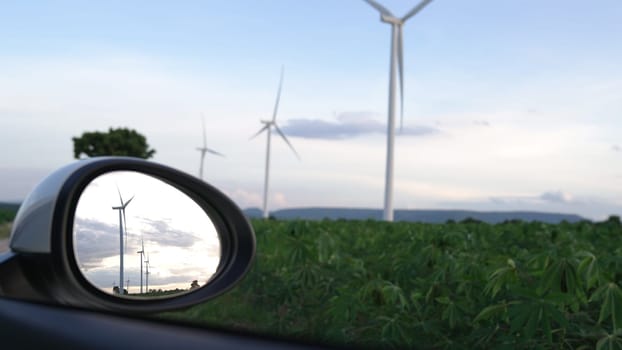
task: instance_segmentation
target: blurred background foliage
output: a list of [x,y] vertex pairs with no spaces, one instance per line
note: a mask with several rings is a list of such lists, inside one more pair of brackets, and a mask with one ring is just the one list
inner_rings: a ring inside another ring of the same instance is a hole
[[165,318],[297,339],[373,348],[486,348],[531,349],[535,348],[602,349],[620,348],[622,340],[622,226],[618,217],[612,216],[607,221],[552,224],[514,221],[493,225],[472,220],[445,224],[391,223],[372,221],[252,221],[257,235],[257,257],[251,272],[236,288],[212,301],[178,312],[163,314]]

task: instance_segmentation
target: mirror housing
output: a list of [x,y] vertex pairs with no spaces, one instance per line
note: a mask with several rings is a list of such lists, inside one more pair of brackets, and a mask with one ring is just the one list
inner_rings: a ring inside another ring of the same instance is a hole
[[[122,157],[97,157],[74,162],[55,171],[42,181],[28,196],[21,205],[14,222],[9,245],[10,251],[0,254],[0,296],[93,309],[134,313],[158,312],[188,307],[210,299],[232,288],[249,270],[255,254],[255,237],[251,226],[241,210],[222,192],[195,177],[166,166],[136,158]],[[214,275],[205,286],[175,297],[161,298],[121,298],[105,293],[88,282],[81,272],[76,261],[73,238],[74,216],[79,198],[86,187],[96,177],[114,171],[132,171],[148,175],[164,182],[184,193],[201,207],[213,222],[220,239],[222,253],[220,263]]]

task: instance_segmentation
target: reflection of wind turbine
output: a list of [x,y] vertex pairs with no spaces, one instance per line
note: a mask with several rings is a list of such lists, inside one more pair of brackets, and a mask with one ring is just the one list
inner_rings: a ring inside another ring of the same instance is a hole
[[205,154],[209,153],[223,157],[224,157],[224,155],[216,151],[211,149],[206,146],[206,135],[204,118],[202,119],[203,135],[203,147],[198,147],[197,150],[201,152],[201,156],[199,172],[199,178],[203,180],[203,170]]
[[140,254],[140,294],[144,293],[143,292],[143,269],[144,249],[144,243],[142,237],[141,240],[141,250],[136,252]]
[[127,207],[134,197],[130,198],[127,202],[124,202],[120,193],[120,191],[117,186],[121,206],[116,207],[112,207],[113,210],[119,210],[119,214],[120,240],[120,264],[119,281],[120,283],[119,288],[120,294],[123,294],[123,278],[124,268],[123,264],[124,250],[123,238],[124,230],[126,234],[126,230],[125,209]]
[[285,135],[278,126],[276,122],[277,113],[279,105],[283,79],[284,69],[282,68],[275,106],[274,109],[272,119],[268,121],[262,119],[261,122],[264,126],[250,138],[254,138],[263,132],[267,130],[267,148],[266,152],[265,175],[264,183],[263,204],[263,217],[268,219],[268,210],[267,206],[268,194],[269,172],[270,153],[271,137],[272,126],[283,139],[298,158],[300,158],[298,154]]
[[415,15],[433,0],[423,0],[402,18],[395,17],[389,10],[373,0],[364,0],[381,13],[381,21],[392,25],[392,33],[390,63],[389,92],[388,122],[387,143],[387,158],[385,180],[385,187],[384,210],[383,219],[387,221],[393,221],[393,163],[395,128],[395,111],[396,69],[396,63],[399,76],[401,119],[403,126],[403,26],[406,21]]
[[143,262],[145,262],[146,273],[145,271],[146,285],[146,292],[149,293],[148,282],[149,284],[149,273],[150,275],[149,268],[150,265],[149,260],[149,256],[147,253],[147,259]]

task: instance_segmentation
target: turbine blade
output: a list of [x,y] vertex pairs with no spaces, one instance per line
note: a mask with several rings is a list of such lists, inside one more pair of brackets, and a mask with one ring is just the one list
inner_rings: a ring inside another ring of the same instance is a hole
[[400,131],[404,130],[403,129],[404,107],[404,91],[403,72],[404,68],[403,67],[403,26],[398,24],[397,33],[397,56],[398,54],[397,60],[399,77],[400,97]]
[[294,153],[299,160],[300,158],[300,157],[296,151],[293,146],[289,141],[285,135],[278,126],[278,125],[274,124],[275,128],[278,133],[284,140],[290,148]]
[[214,150],[207,148],[206,147],[206,151],[210,153],[218,156],[225,157],[224,154],[218,152]]
[[118,185],[116,186],[120,200],[121,206],[123,206],[123,200],[121,195],[120,190],[118,186]]
[[260,134],[264,131],[269,128],[269,126],[271,125],[267,124],[263,127],[259,130],[259,131],[249,138],[249,140],[253,139],[254,138]]
[[277,114],[279,105],[281,92],[282,88],[284,72],[284,66],[282,66],[281,69],[280,79],[279,84],[275,106],[274,108],[272,121],[274,122],[276,119]]
[[124,228],[125,242],[123,250],[123,252],[124,254],[127,248],[127,228],[125,211],[126,210],[122,209],[123,223]]
[[125,206],[126,208],[128,204],[129,206],[129,204],[133,199],[136,196],[132,196],[128,201],[122,204],[122,208],[125,209]]
[[402,18],[402,22],[406,22],[409,19],[415,15],[419,12],[433,0],[423,0]]
[[375,1],[373,0],[363,0],[365,1],[370,5],[380,12],[382,14],[388,16],[394,17],[392,13],[386,8]]

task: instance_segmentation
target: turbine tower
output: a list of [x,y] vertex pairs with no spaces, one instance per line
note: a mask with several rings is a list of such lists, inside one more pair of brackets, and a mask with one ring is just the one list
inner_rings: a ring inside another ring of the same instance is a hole
[[136,252],[139,254],[140,254],[140,294],[144,293],[143,292],[143,269],[144,249],[144,242],[142,237],[141,240],[141,250]]
[[197,147],[197,150],[201,152],[200,164],[199,173],[199,178],[203,180],[203,171],[205,154],[210,153],[219,156],[224,157],[224,155],[216,151],[211,149],[206,146],[206,135],[204,118],[202,118],[203,141],[203,147]]
[[147,259],[143,262],[145,262],[146,272],[145,271],[146,285],[146,293],[149,293],[148,285],[149,279],[149,273],[150,275],[149,268],[149,257],[147,253]]
[[298,154],[292,145],[278,126],[276,120],[279,105],[284,73],[284,69],[282,66],[276,101],[271,120],[261,120],[260,122],[265,125],[256,133],[250,139],[254,138],[263,132],[267,130],[267,145],[266,152],[265,175],[264,181],[263,204],[263,218],[269,218],[268,204],[268,200],[269,170],[271,143],[271,137],[272,127],[274,127],[275,131],[279,134],[289,147],[294,153],[299,160],[300,158]]
[[404,16],[400,18],[395,16],[387,9],[373,0],[363,0],[380,12],[382,22],[390,24],[392,28],[392,33],[390,57],[389,90],[388,113],[387,150],[385,181],[385,190],[383,219],[386,221],[393,221],[393,178],[394,158],[395,124],[396,81],[396,74],[399,73],[400,102],[401,124],[403,126],[403,26],[406,21],[422,10],[426,6],[433,0],[423,0]]
[[120,206],[112,207],[113,210],[119,210],[119,225],[120,241],[119,239],[120,247],[120,260],[119,283],[120,283],[119,288],[120,294],[123,295],[123,288],[124,258],[124,245],[123,236],[125,232],[127,238],[126,225],[126,221],[125,210],[134,197],[133,195],[127,202],[123,201],[120,191],[117,186],[120,202]]

